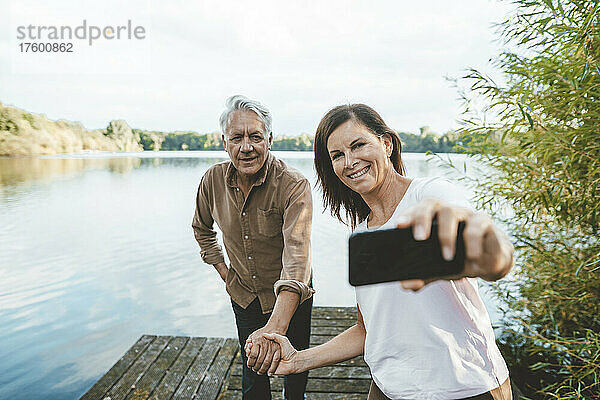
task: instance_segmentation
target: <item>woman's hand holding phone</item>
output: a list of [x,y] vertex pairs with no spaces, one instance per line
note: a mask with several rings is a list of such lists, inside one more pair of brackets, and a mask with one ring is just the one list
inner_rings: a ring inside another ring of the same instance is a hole
[[463,221],[465,225],[462,235],[465,249],[465,259],[463,271],[457,275],[440,276],[439,278],[405,280],[400,282],[403,288],[417,291],[434,280],[452,280],[467,277],[479,277],[488,281],[495,281],[505,276],[512,269],[514,247],[504,232],[497,228],[489,216],[480,213],[476,213],[466,208],[452,206],[435,199],[426,199],[417,205],[409,209],[399,217],[396,223],[398,228],[412,228],[414,240],[420,241],[428,239],[430,234],[433,219],[437,220],[437,230],[443,258],[448,261],[454,258],[457,237],[456,233],[459,222]]

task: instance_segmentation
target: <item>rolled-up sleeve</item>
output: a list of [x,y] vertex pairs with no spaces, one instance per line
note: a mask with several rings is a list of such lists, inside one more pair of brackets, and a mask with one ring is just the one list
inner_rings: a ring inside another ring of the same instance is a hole
[[293,184],[287,192],[288,198],[283,215],[282,231],[284,243],[282,261],[283,266],[279,280],[275,282],[274,289],[276,294],[283,290],[293,291],[300,294],[300,303],[311,297],[314,291],[309,285],[311,279],[310,244],[310,238],[312,222],[312,196],[309,182],[305,179]]
[[195,238],[201,249],[200,253],[204,262],[208,264],[213,265],[224,261],[222,249],[217,240],[217,232],[213,229],[214,221],[211,212],[209,193],[205,175],[200,183],[197,191],[195,212],[193,217],[192,226]]

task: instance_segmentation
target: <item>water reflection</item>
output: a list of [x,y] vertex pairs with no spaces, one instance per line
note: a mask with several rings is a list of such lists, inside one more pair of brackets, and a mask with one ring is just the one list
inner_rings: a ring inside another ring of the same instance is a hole
[[[218,152],[210,157],[204,157],[204,153],[194,157],[192,151],[189,157],[168,157],[171,155],[150,152],[146,152],[136,156],[119,157],[107,156],[103,157],[97,156],[93,157],[75,156],[67,157],[63,156],[30,158],[14,158],[0,157],[0,187],[12,186],[30,182],[50,183],[54,180],[62,180],[81,175],[88,171],[99,170],[106,170],[119,174],[126,174],[137,168],[154,168],[163,166],[186,169],[195,168],[205,169],[217,162],[228,160],[225,152]],[[429,176],[434,171],[438,173],[444,168],[443,163],[436,157],[408,153],[403,156],[408,176]],[[312,153],[296,155],[291,159],[287,162],[303,172],[314,171]],[[458,162],[460,169],[466,168],[465,157],[458,155],[452,155],[453,160]],[[288,154],[276,154],[281,157]]]
[[43,183],[50,183],[54,180],[62,180],[72,178],[94,170],[106,170],[119,174],[126,174],[137,168],[152,168],[164,166],[187,169],[192,168],[207,168],[216,162],[227,160],[224,153],[215,158],[181,157],[176,158],[152,157],[108,157],[104,158],[96,157],[92,158],[60,157],[53,158],[49,157],[41,158],[14,158],[0,157],[0,187],[14,186],[30,182]]
[[57,179],[67,179],[81,174],[87,171],[96,170],[107,170],[117,173],[127,173],[136,168],[140,167],[142,161],[138,158],[105,158],[107,159],[95,158],[90,159],[82,158],[5,158],[0,158],[0,186],[6,186],[17,185],[33,181],[47,183]]
[[207,168],[215,163],[227,160],[226,156],[215,158],[199,158],[193,157],[183,158],[185,157],[177,158],[161,158],[163,157],[145,158],[141,158],[140,168],[144,168],[166,166],[177,168],[200,168],[205,167]]

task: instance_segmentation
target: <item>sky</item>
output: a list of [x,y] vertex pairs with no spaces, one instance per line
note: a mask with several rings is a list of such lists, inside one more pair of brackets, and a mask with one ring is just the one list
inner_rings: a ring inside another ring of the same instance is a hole
[[[417,133],[423,125],[440,134],[457,128],[461,107],[457,89],[446,79],[461,77],[467,68],[473,67],[493,73],[489,60],[497,55],[501,48],[494,24],[508,16],[511,4],[494,0],[344,1],[139,1],[63,1],[0,0],[0,102],[58,120],[80,121],[88,129],[104,128],[113,119],[123,119],[134,128],[163,131],[191,130],[203,133],[219,131],[218,120],[227,96],[242,94],[260,101],[272,111],[274,135],[313,134],[321,118],[329,109],[340,104],[359,102],[372,106],[394,130]],[[44,37],[43,43],[71,43],[72,53],[42,53],[22,52],[23,45],[41,40],[19,39],[18,28],[30,26],[82,26],[85,19],[87,28],[110,29],[108,35],[121,26],[143,27],[143,39],[122,37],[109,40],[102,37],[89,43],[90,30],[86,30],[86,38],[57,40]]]

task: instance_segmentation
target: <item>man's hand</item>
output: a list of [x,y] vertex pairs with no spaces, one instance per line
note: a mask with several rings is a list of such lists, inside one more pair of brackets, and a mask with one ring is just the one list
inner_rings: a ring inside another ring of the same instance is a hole
[[249,336],[246,342],[245,349],[247,357],[248,357],[247,366],[260,375],[265,373],[271,369],[276,370],[281,357],[280,346],[275,342],[264,337],[264,333],[272,333],[273,331],[268,325],[255,331]]
[[213,265],[215,269],[216,269],[220,276],[223,281],[226,282],[227,272],[228,274],[228,269],[227,265],[223,262],[221,262]]
[[[466,277],[480,277],[489,281],[498,280],[507,274],[512,267],[514,249],[507,236],[496,227],[489,216],[471,211],[465,208],[451,206],[434,199],[426,199],[408,210],[397,219],[397,228],[413,227],[413,235],[416,240],[424,240],[428,238],[431,231],[432,220],[437,217],[438,231],[443,257],[448,261],[452,260],[455,254],[457,226],[460,221],[466,222],[463,237],[465,245],[465,266],[461,275],[440,277],[438,279],[450,280]],[[427,284],[437,279],[425,280],[414,279],[400,282],[404,289],[419,290]]]

